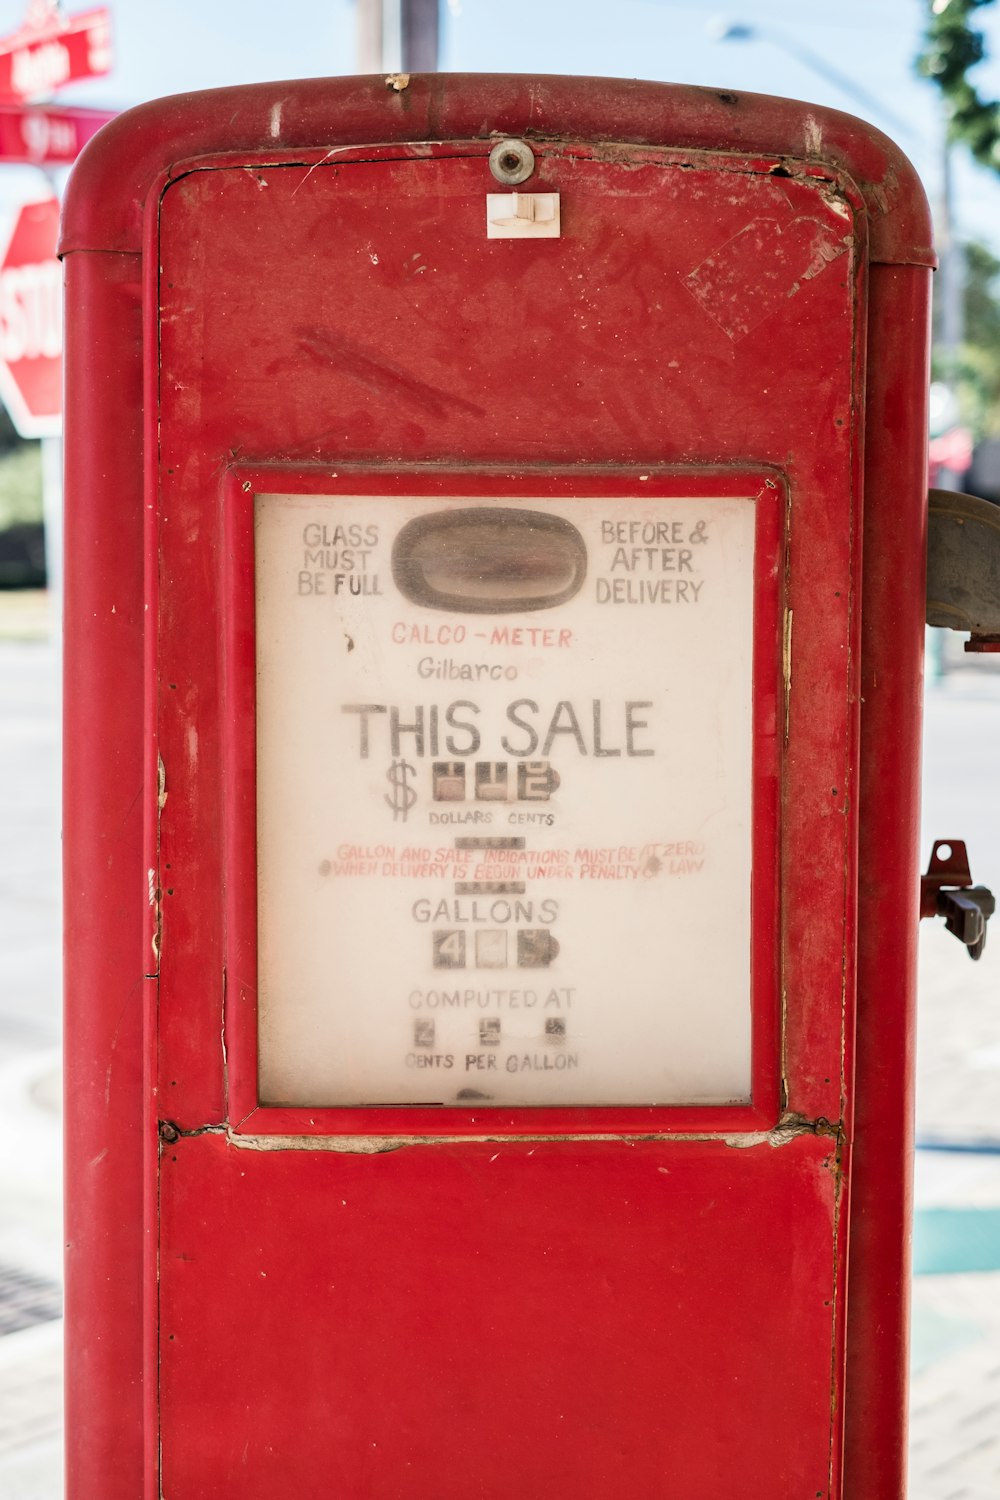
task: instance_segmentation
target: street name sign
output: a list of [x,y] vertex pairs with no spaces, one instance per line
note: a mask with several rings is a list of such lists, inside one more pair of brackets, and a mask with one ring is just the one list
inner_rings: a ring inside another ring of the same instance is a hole
[[84,79],[108,75],[112,64],[111,27],[110,10],[104,6],[64,17],[55,5],[43,1],[29,6],[25,20],[17,31],[0,40],[0,99],[24,100],[43,95]]
[[0,103],[0,164],[71,165],[83,148],[102,126],[114,118],[116,112],[78,107],[23,106]]

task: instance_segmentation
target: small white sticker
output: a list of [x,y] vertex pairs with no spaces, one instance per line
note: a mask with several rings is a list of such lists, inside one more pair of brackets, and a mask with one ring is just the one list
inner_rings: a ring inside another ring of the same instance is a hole
[[536,238],[560,238],[560,199],[558,193],[525,193],[514,191],[509,193],[487,194],[487,238],[531,237]]

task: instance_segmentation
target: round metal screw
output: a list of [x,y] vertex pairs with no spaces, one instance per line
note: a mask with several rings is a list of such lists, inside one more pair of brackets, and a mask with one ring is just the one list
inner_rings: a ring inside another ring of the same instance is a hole
[[491,151],[489,159],[490,170],[497,181],[507,186],[516,186],[525,181],[534,171],[535,159],[533,151],[525,142],[508,138],[497,143]]

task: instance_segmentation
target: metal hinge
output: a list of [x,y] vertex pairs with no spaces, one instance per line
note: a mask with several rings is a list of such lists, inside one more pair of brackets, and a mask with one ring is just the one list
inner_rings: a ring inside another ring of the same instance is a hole
[[985,946],[988,921],[995,911],[995,898],[987,887],[973,885],[965,842],[958,840],[935,840],[927,871],[921,879],[921,917],[939,915],[944,917],[946,928],[965,945],[972,959],[979,960]]

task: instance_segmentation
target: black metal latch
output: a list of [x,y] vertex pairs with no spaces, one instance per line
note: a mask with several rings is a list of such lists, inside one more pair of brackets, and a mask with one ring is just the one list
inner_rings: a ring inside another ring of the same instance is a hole
[[996,903],[992,892],[984,886],[973,886],[965,842],[951,839],[935,841],[927,871],[921,879],[921,917],[939,915],[944,917],[946,928],[965,945],[972,959],[979,960],[985,946],[988,919],[994,914]]

